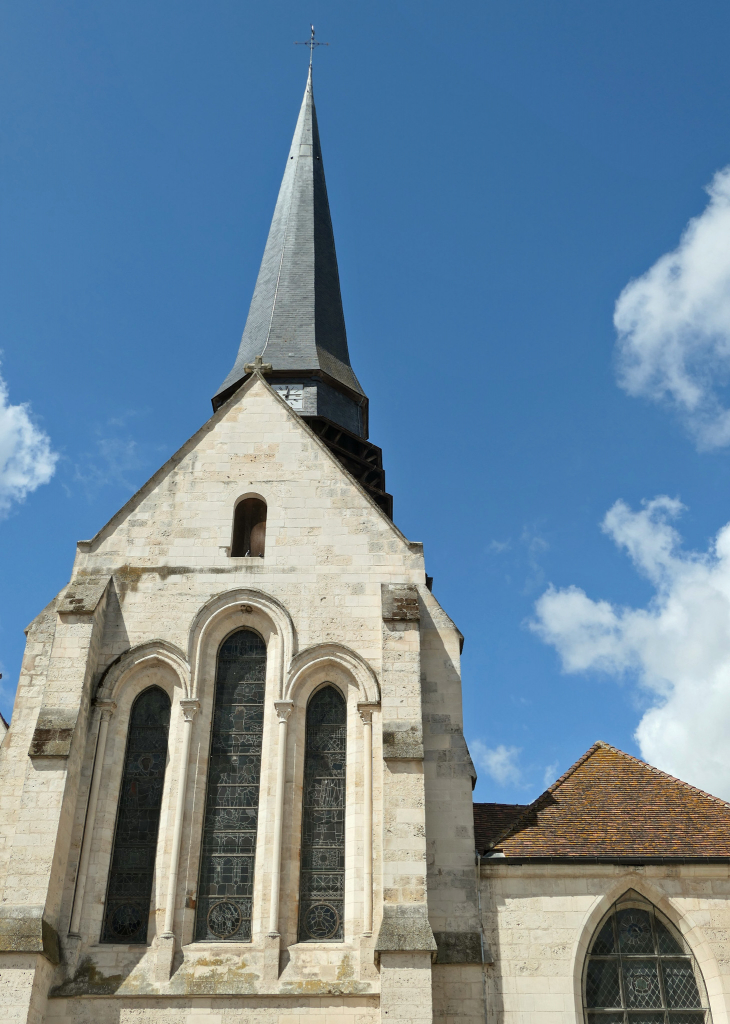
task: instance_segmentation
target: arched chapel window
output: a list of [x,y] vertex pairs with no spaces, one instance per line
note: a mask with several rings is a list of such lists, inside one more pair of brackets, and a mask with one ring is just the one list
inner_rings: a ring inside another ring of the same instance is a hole
[[345,700],[336,688],[329,685],[316,692],[307,706],[304,773],[299,924],[299,941],[342,941],[344,937],[343,918],[344,912],[346,740],[347,710]]
[[263,557],[265,552],[265,544],[267,509],[266,503],[260,498],[251,497],[240,501],[236,506],[234,514],[234,521],[231,557]]
[[167,754],[170,713],[170,699],[162,689],[154,685],[139,695],[133,704],[129,726],[101,938],[102,943],[146,943]]
[[695,960],[680,934],[650,903],[631,889],[617,902],[599,927],[592,941],[584,975],[584,1000],[586,1024],[710,1024],[711,1018],[703,979]]
[[196,919],[195,937],[196,941],[250,941],[255,856],[258,820],[260,771],[266,668],[266,647],[260,636],[251,630],[241,629],[229,636],[221,646],[218,657]]

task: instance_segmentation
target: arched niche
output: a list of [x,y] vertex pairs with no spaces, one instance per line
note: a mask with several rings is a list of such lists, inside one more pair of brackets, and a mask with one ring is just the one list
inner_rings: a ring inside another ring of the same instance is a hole
[[268,513],[267,503],[261,495],[255,494],[247,494],[237,499],[234,508],[230,551],[231,557],[264,557],[266,542],[266,528]]

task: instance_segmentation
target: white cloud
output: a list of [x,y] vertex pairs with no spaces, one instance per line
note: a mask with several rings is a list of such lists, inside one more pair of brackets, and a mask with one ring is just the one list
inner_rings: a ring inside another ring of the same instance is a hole
[[131,409],[110,418],[97,429],[93,448],[80,454],[74,466],[74,479],[83,486],[89,497],[95,496],[99,490],[105,487],[115,487],[134,493],[141,485],[151,465],[164,460],[165,447],[158,445],[153,445],[145,441],[137,442],[128,425],[147,414],[143,411]]
[[95,451],[83,453],[75,466],[74,479],[83,484],[90,494],[105,486],[118,486],[131,491],[136,489],[134,478],[144,464],[137,441],[130,436],[124,437],[97,437],[95,444]]
[[702,214],[690,220],[677,248],[661,257],[644,275],[628,284],[616,303],[614,322],[618,333],[619,383],[629,394],[668,402],[678,410],[701,449],[730,445],[730,412],[723,392],[730,376],[730,165],[717,173],[707,190],[711,199]]
[[522,748],[510,747],[499,745],[494,748],[490,748],[480,740],[470,740],[469,745],[470,751],[478,766],[484,770],[495,781],[503,785],[520,785],[522,781],[520,769],[515,762]]
[[559,763],[557,760],[545,767],[543,775],[543,785],[547,788],[553,784],[556,780]]
[[560,590],[551,587],[536,603],[536,619],[530,626],[543,640],[557,648],[566,672],[578,673],[590,670],[637,678],[651,702],[635,733],[644,759],[660,768],[725,799],[730,799],[730,587],[730,522],[721,529],[705,553],[683,551],[680,536],[671,522],[684,508],[678,500],[663,496],[645,503],[637,513],[620,500],[610,509],[601,527],[628,554],[639,572],[651,581],[656,593],[645,608],[627,608],[591,598],[575,586]]
[[0,519],[7,514],[13,503],[22,502],[28,494],[49,481],[54,473],[58,455],[52,451],[49,437],[32,422],[28,404],[10,405],[6,382],[0,376]]

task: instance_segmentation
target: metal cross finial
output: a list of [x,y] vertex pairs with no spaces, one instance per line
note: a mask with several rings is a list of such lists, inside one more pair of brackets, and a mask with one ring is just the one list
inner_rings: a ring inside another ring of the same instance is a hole
[[310,49],[310,56],[309,67],[312,68],[313,58],[313,51],[314,47],[323,45],[327,46],[330,44],[321,42],[315,40],[315,30],[313,25],[311,25],[311,36],[309,40],[305,41],[299,41],[295,42],[295,45],[307,45]]

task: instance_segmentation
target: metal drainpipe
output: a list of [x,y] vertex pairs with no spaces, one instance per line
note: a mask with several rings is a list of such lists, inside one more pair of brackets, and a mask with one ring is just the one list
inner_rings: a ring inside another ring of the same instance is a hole
[[482,855],[477,852],[475,861],[477,876],[477,888],[478,910],[480,930],[480,942],[481,958],[484,1019],[485,1024],[489,1024],[488,1002],[486,976],[485,952],[484,931],[482,912],[481,895],[481,867]]

